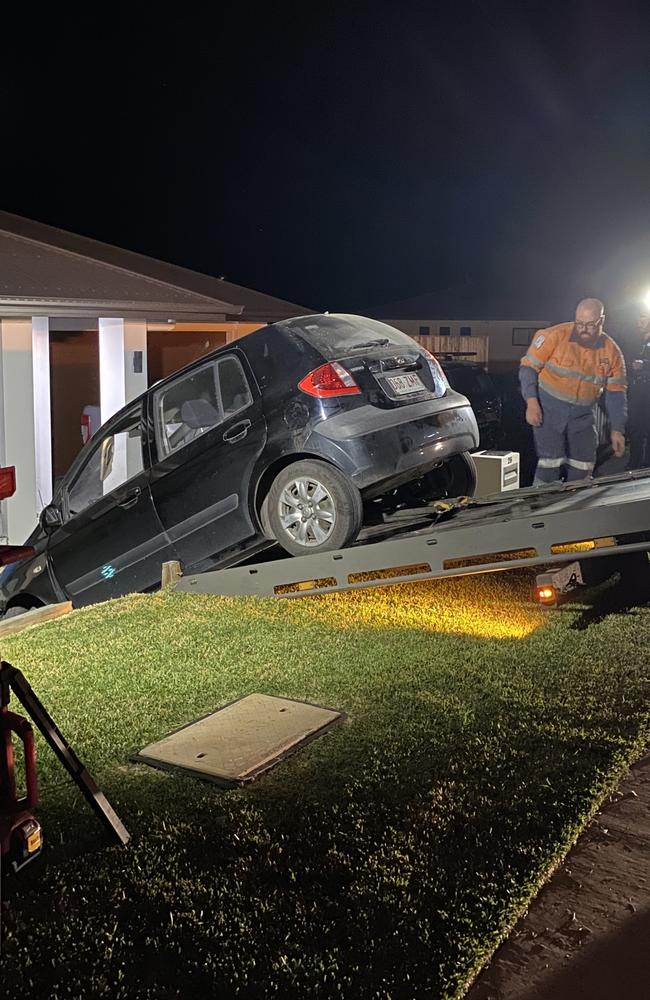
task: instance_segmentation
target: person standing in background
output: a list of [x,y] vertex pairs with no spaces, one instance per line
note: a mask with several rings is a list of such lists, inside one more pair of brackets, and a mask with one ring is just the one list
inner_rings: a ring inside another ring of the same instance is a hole
[[593,474],[598,442],[596,419],[596,407],[602,394],[611,432],[611,444],[615,457],[622,457],[625,451],[626,397],[626,371],[622,353],[615,341],[604,332],[604,305],[599,299],[587,298],[578,303],[574,321],[538,331],[520,365],[520,386],[526,405],[526,422],[532,426],[538,459],[533,485],[540,486],[562,481],[563,469],[567,483],[587,478]]

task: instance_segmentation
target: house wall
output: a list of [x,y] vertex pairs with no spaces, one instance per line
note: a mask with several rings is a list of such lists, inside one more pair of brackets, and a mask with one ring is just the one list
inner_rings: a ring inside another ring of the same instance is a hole
[[[440,336],[440,327],[448,327],[450,338],[459,337],[461,342],[467,338],[461,336],[461,327],[469,329],[472,337],[487,338],[488,369],[492,372],[506,371],[517,367],[520,360],[526,352],[527,346],[535,331],[550,325],[547,320],[516,319],[505,321],[425,319],[412,320],[386,319],[385,322],[396,327],[411,336],[418,338],[425,336]],[[441,338],[443,344],[447,338]]]
[[205,330],[195,327],[184,330],[165,330],[149,329],[147,334],[148,354],[148,379],[150,385],[172,374],[198,358],[226,344],[226,331]]
[[147,337],[148,345],[148,372],[150,385],[168,376],[201,357],[259,328],[265,324],[224,323],[220,324],[198,324],[178,323],[171,329],[150,324]]
[[450,354],[466,360],[479,363],[487,369],[489,361],[489,341],[487,337],[445,336],[413,335],[414,340],[433,354],[438,355]]

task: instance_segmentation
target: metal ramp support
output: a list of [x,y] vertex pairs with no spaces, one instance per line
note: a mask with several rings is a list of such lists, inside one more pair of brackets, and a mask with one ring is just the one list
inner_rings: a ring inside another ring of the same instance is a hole
[[573,561],[609,555],[650,550],[650,473],[625,475],[549,489],[524,490],[453,508],[448,519],[377,542],[362,542],[342,550],[220,570],[182,577],[173,587],[177,591],[227,596],[291,597],[465,575]]

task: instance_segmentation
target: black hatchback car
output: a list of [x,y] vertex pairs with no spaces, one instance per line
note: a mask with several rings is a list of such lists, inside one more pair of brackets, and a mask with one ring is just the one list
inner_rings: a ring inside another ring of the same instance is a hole
[[11,615],[36,605],[69,599],[77,606],[159,586],[162,562],[178,558],[187,572],[232,565],[277,542],[292,555],[341,548],[353,541],[362,526],[365,502],[388,495],[397,498],[404,483],[431,497],[472,493],[475,484],[473,465],[466,452],[478,445],[477,423],[468,400],[451,389],[437,361],[406,335],[382,323],[361,317],[325,314],[292,319],[267,326],[199,360],[156,385],[111,418],[80,451],[28,542],[37,555],[5,569],[0,577],[0,605]]
[[438,354],[437,357],[452,388],[466,396],[470,402],[478,423],[481,448],[496,448],[502,443],[502,400],[494,381],[479,362],[469,360],[470,355],[448,354]]

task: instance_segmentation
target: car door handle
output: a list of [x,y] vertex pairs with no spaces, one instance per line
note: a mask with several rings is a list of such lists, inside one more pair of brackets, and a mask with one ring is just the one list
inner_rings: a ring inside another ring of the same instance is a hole
[[242,439],[245,438],[251,426],[251,420],[245,419],[232,426],[228,431],[224,432],[223,436],[223,440],[229,444],[233,444]]
[[122,500],[117,501],[118,506],[123,509],[128,509],[135,505],[139,500],[142,493],[141,488],[137,487],[127,494],[126,494]]

